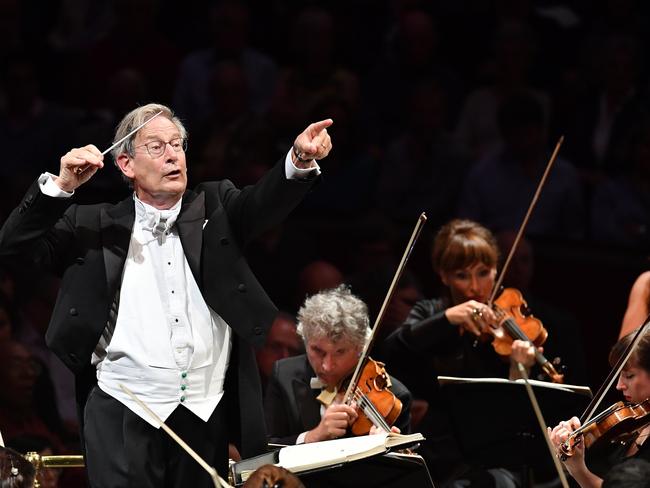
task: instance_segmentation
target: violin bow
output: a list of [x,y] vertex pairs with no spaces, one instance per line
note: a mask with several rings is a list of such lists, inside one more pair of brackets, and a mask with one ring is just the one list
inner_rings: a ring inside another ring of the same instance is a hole
[[611,387],[639,342],[643,338],[644,334],[650,323],[650,315],[648,315],[643,324],[636,331],[633,339],[621,355],[616,363],[612,368],[608,376],[601,385],[596,394],[579,419],[582,426],[591,419],[607,392]]
[[[487,305],[491,308],[498,292],[527,225],[533,210],[537,202],[552,167],[556,159],[560,148],[564,140],[564,136],[561,136],[556,144],[535,192],[521,225],[498,278],[493,288]],[[548,435],[547,428],[534,392],[528,381],[528,377],[524,367],[521,363],[517,363],[519,371],[524,379],[529,398],[538,421],[558,474],[564,488],[568,488],[568,483],[561,467],[555,455]]]
[[549,173],[556,159],[565,136],[561,136],[558,141],[550,158],[532,199],[522,223],[518,231],[514,242],[505,261],[499,276],[494,286],[487,305],[491,307],[498,292],[509,267],[511,261],[522,237],[533,210],[538,200]]
[[427,219],[426,214],[422,212],[417,221],[413,231],[389,288],[371,331],[368,339],[365,344],[344,396],[345,403],[348,403],[353,397],[353,393],[356,389],[360,376],[362,366],[374,340],[375,333],[379,325],[382,321],[388,305],[394,294],[397,285],[401,277],[414,246]]
[[518,369],[524,381],[525,387],[537,419],[543,434],[547,447],[549,451],[563,488],[569,488],[568,482],[559,460],[555,454],[555,451],[548,434],[548,427],[544,419],[535,394],[533,389],[529,382],[528,373],[527,375],[526,368],[519,362],[517,362]]

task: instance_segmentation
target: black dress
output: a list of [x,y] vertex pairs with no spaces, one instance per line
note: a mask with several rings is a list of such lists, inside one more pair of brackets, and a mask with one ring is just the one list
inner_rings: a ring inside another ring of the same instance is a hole
[[449,322],[444,312],[451,304],[444,298],[422,300],[416,303],[404,324],[376,347],[378,358],[385,362],[390,373],[399,377],[415,397],[426,400],[429,406],[426,416],[416,430],[422,432],[427,440],[418,451],[426,460],[433,477],[439,482],[466,468],[459,448],[450,426],[451,422],[448,411],[451,406],[443,404],[436,378],[440,375],[466,377],[485,377],[508,378],[509,362],[498,356],[489,342],[478,341],[470,333],[461,334],[459,327]]

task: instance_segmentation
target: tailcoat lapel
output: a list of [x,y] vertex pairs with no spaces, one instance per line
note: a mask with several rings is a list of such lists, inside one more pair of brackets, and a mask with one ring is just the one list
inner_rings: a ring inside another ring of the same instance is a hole
[[184,253],[191,269],[197,284],[201,284],[200,262],[201,264],[201,252],[203,241],[203,227],[205,220],[205,195],[202,193],[198,195],[188,190],[183,197],[183,203],[176,224],[183,247]]
[[311,368],[305,357],[306,369],[305,371],[306,375],[302,378],[296,378],[292,381],[292,385],[294,392],[294,397],[296,400],[298,409],[303,426],[303,429],[310,429],[319,424],[321,419],[320,410],[320,403],[315,399],[320,390],[312,389],[309,383],[311,378],[315,374]]
[[109,291],[109,296],[113,296],[119,287],[119,282],[126,258],[135,217],[134,201],[132,195],[110,209],[101,211],[100,217],[101,234],[104,262],[107,280],[107,288]]

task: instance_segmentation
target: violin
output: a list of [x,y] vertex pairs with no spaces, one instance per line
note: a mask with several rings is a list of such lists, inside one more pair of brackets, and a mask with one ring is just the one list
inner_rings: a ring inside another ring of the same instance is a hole
[[353,396],[354,401],[361,413],[351,428],[353,435],[367,435],[373,425],[379,425],[388,432],[399,416],[402,410],[402,402],[388,389],[392,386],[390,378],[383,364],[368,357],[362,369],[358,384]]
[[[389,388],[392,386],[390,378],[382,362],[376,361],[368,357],[361,368],[358,382],[356,387],[352,392],[351,400],[345,403],[355,405],[358,415],[357,420],[352,424],[350,431],[355,435],[367,435],[373,425],[388,432],[399,416],[402,410],[402,403]],[[324,390],[317,396],[317,400],[327,407],[333,403],[339,396],[336,391]]]
[[515,339],[533,343],[535,347],[535,359],[547,376],[555,383],[563,383],[563,375],[557,372],[554,366],[537,348],[546,342],[548,334],[541,321],[533,316],[529,310],[528,305],[520,291],[514,288],[505,288],[499,296],[493,302],[492,307],[499,321],[497,328],[490,327],[490,331],[494,337],[492,341],[492,345],[498,354],[505,357],[511,356],[512,350],[512,343]]
[[565,442],[560,445],[561,457],[563,461],[572,455],[576,446],[583,441],[586,449],[606,442],[614,442],[621,441],[627,437],[635,435],[635,432],[650,423],[650,397],[642,402],[635,404],[619,401],[602,412],[571,433]]

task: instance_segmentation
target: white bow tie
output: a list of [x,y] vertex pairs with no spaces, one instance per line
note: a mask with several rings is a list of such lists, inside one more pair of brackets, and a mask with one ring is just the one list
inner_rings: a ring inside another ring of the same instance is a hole
[[147,215],[147,217],[152,217],[147,219],[147,221],[143,222],[143,228],[147,230],[151,231],[154,237],[159,237],[165,234],[169,234],[171,227],[174,225],[176,218],[175,216],[165,216],[161,212],[151,216]]
[[140,200],[134,195],[136,210],[136,216],[138,221],[143,229],[152,233],[154,237],[160,237],[169,234],[171,229],[176,221],[180,211],[180,201],[170,209],[162,210],[157,209],[150,205],[146,204]]
[[160,237],[169,234],[171,229],[175,223],[180,209],[168,210],[159,210],[151,208],[145,208],[144,214],[140,216],[140,223],[143,229],[152,233],[154,237]]

